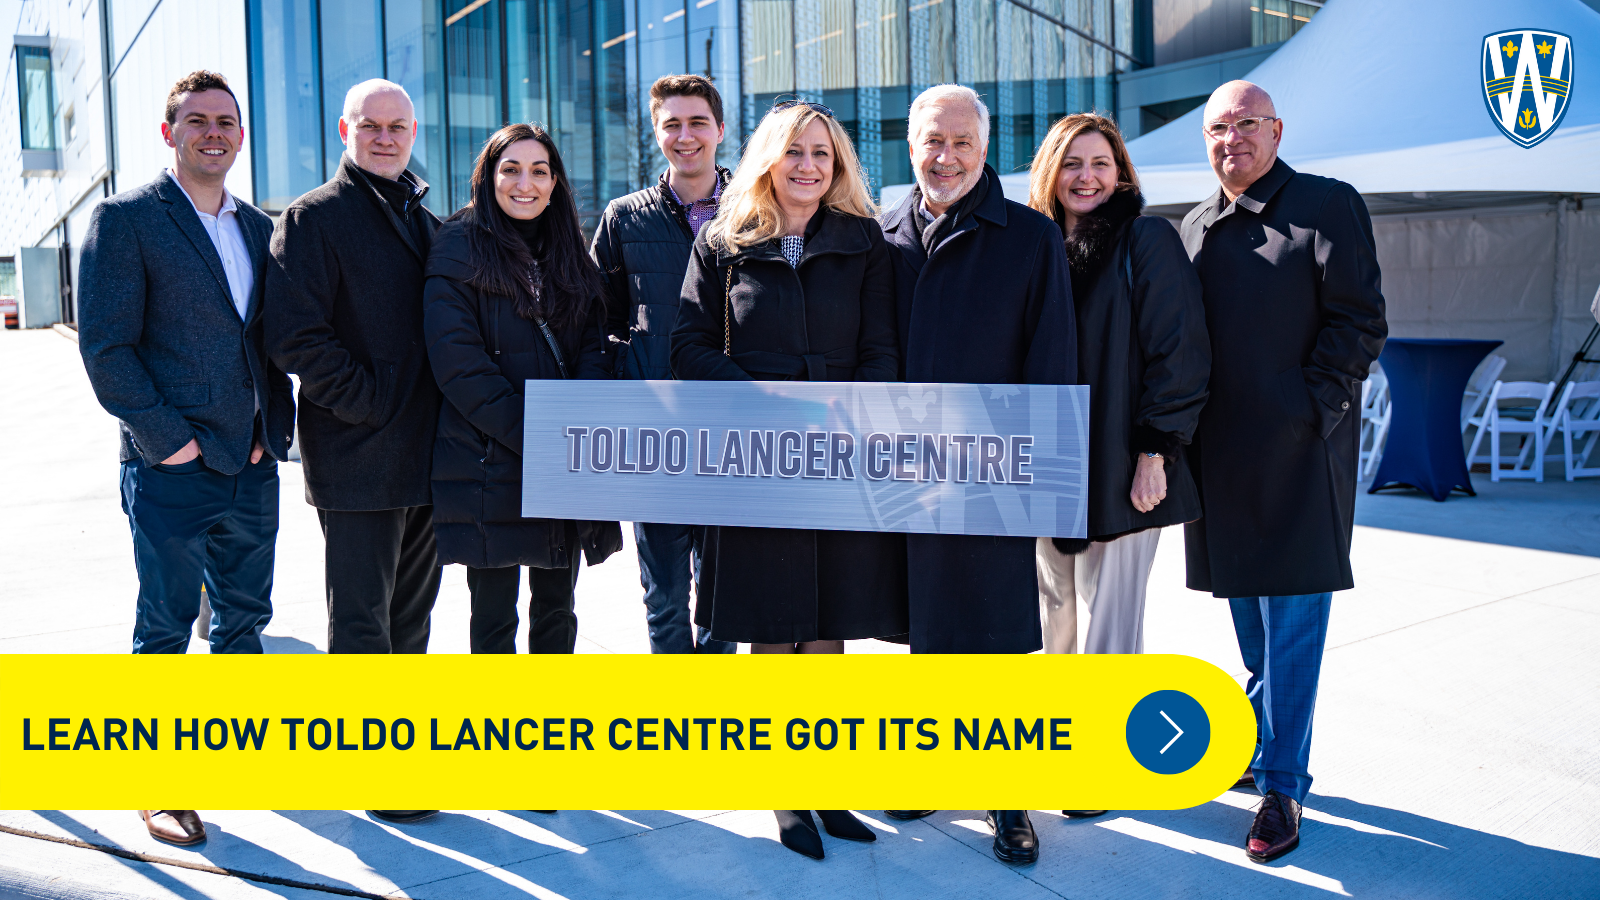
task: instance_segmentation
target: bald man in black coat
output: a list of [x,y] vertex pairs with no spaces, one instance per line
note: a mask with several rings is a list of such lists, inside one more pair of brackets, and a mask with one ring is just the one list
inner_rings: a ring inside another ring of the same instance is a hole
[[1245,848],[1252,861],[1268,862],[1298,846],[1300,809],[1311,783],[1308,765],[1313,709],[1333,592],[1354,587],[1350,559],[1358,452],[1360,386],[1388,334],[1374,240],[1365,202],[1350,184],[1296,172],[1276,157],[1283,126],[1267,93],[1249,82],[1229,82],[1213,93],[1205,112],[1206,141],[1221,187],[1185,217],[1181,235],[1200,276],[1212,349],[1210,398],[1202,413],[1190,456],[1205,515],[1185,528],[1189,588],[1228,598],[1259,724],[1259,750],[1246,777],[1264,796]]

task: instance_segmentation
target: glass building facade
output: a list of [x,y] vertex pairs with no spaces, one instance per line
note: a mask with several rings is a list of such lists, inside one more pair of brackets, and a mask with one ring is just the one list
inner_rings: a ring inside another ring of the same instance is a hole
[[1324,6],[1322,0],[1311,0],[1307,2],[1293,2],[1289,0],[1260,0],[1259,4],[1251,6],[1252,47],[1289,40]]
[[1025,168],[1052,121],[1072,111],[1114,109],[1112,73],[1132,67],[1134,0],[431,0],[247,0],[252,146],[257,204],[276,212],[332,175],[342,150],[336,126],[345,92],[359,81],[380,76],[404,85],[416,104],[420,127],[411,168],[432,186],[427,203],[442,216],[465,203],[474,158],[487,137],[508,121],[543,122],[555,138],[589,226],[610,199],[652,183],[665,165],[654,145],[648,110],[648,86],[661,75],[690,72],[712,77],[723,94],[728,133],[719,157],[726,166],[736,164],[740,144],[775,98],[799,97],[827,104],[852,134],[875,189],[910,181],[905,114],[914,94],[932,84],[961,81],[982,93],[991,110],[990,162],[1002,173]]

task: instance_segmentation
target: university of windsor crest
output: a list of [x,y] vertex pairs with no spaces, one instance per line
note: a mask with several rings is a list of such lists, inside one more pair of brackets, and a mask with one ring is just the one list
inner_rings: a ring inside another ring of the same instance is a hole
[[1520,29],[1486,35],[1482,49],[1481,70],[1485,99],[1490,116],[1502,133],[1519,146],[1532,147],[1549,137],[1559,125],[1568,107],[1573,86],[1574,54],[1570,37],[1554,31],[1535,29]]

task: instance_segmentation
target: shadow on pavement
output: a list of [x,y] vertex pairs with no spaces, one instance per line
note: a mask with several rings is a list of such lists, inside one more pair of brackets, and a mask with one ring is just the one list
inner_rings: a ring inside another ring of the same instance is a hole
[[1486,474],[1472,475],[1476,497],[1454,492],[1445,502],[1437,502],[1421,492],[1411,488],[1389,488],[1377,494],[1367,494],[1368,482],[1358,487],[1355,521],[1358,525],[1465,540],[1596,557],[1600,557],[1600,478],[1565,482],[1560,475],[1547,475],[1546,482],[1512,481],[1491,482]]
[[297,638],[285,636],[261,635],[261,641],[264,653],[271,654],[321,654],[325,655],[325,651],[308,642]]
[[[206,822],[208,841],[196,848],[172,848],[150,841],[154,846],[126,847],[63,811],[37,809],[36,814],[62,829],[76,839],[92,845],[142,853],[152,856],[179,859],[196,854],[212,866],[256,874],[268,874],[286,880],[296,880],[311,884],[355,889],[353,885],[325,875],[308,871],[286,859],[237,836],[228,834],[213,822]],[[130,870],[160,889],[187,900],[208,900],[206,893],[172,876],[167,866],[130,860],[111,854],[104,854],[124,863]],[[251,886],[280,896],[302,898],[305,891],[251,880]],[[137,816],[136,811],[129,810],[128,816]]]
[[1302,825],[1300,848],[1266,866],[1248,862],[1241,847],[1254,813],[1241,805],[1254,799],[1241,793],[1227,803],[1213,802],[1186,811],[1113,813],[1101,820],[1040,822],[1042,857],[1035,878],[1067,896],[1109,881],[1132,896],[1193,896],[1308,897],[1342,893],[1356,897],[1450,898],[1457,900],[1500,898],[1592,898],[1600,895],[1600,859],[1540,847],[1397,810],[1336,797],[1311,795]]

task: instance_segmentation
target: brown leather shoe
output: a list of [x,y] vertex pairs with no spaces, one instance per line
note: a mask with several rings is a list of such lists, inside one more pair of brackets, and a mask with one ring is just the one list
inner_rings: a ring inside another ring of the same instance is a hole
[[1301,805],[1277,791],[1270,791],[1263,799],[1248,835],[1246,848],[1248,857],[1255,862],[1262,863],[1269,862],[1290,852],[1298,846],[1301,815]]
[[177,846],[191,846],[205,841],[207,837],[206,830],[195,810],[139,810],[139,814],[145,823],[151,836],[158,840]]

